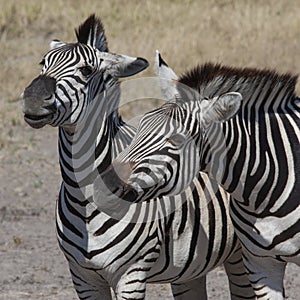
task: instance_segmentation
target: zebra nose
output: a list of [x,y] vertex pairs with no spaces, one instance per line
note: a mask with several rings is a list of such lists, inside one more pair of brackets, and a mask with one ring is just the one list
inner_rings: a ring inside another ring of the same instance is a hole
[[132,167],[133,169],[134,164],[129,162],[115,162],[109,166],[101,175],[103,182],[108,189],[116,196],[120,198],[128,201],[133,202],[137,196],[137,192],[128,184],[128,180],[132,172]]
[[23,99],[33,99],[50,100],[52,96],[56,89],[56,81],[54,78],[44,75],[40,75],[31,82],[22,95]]
[[104,182],[110,189],[112,191],[113,191],[115,186],[116,187],[124,186],[127,182],[132,170],[130,163],[117,162],[113,162],[101,175]]

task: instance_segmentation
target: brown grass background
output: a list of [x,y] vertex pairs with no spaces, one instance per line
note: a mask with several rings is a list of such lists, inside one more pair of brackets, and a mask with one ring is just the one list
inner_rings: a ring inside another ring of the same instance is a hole
[[[200,0],[162,0],[149,1],[127,0],[104,0],[100,1],[62,0],[43,1],[35,0],[0,0],[0,59],[1,63],[0,74],[0,129],[7,128],[8,124],[14,126],[22,124],[22,116],[19,112],[19,104],[15,103],[23,89],[39,71],[38,61],[48,49],[49,42],[55,38],[70,42],[75,41],[74,30],[89,14],[94,13],[102,17],[108,39],[110,51],[145,57],[153,64],[155,50],[159,49],[170,65],[179,73],[199,63],[211,61],[237,66],[247,66],[265,68],[275,68],[282,72],[300,72],[300,41],[300,0],[279,1],[265,0]],[[9,141],[2,133],[0,137],[0,149],[8,145]],[[139,76],[154,75],[151,67]]]

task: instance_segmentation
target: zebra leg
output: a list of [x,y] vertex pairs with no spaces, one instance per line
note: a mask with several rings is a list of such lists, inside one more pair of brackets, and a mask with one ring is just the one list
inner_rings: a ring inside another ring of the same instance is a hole
[[93,270],[86,269],[74,264],[70,263],[69,262],[69,266],[74,286],[76,291],[79,298],[80,299],[97,300],[101,299],[102,300],[112,300],[111,291],[109,286],[107,282],[98,274]]
[[231,297],[232,300],[245,299],[256,299],[254,291],[250,282],[243,262],[242,253],[242,249],[240,245],[224,263],[224,265],[228,278]]
[[249,278],[255,292],[257,299],[264,300],[270,299],[275,300],[283,300],[285,296],[284,297],[284,292],[283,281],[285,270],[287,263],[276,259],[271,257],[261,257],[255,256],[244,249],[243,250],[243,258],[244,264],[247,270]]
[[118,282],[115,294],[117,300],[141,300],[145,299],[146,293],[146,274],[145,270],[137,268],[125,273]]
[[174,299],[179,300],[207,300],[206,281],[206,276],[202,276],[194,280],[184,283],[176,284],[178,283],[173,283],[171,284],[172,292]]

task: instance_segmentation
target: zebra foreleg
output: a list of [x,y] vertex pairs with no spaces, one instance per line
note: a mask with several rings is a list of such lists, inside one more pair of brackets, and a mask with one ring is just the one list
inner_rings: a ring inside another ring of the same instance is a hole
[[250,282],[243,262],[242,253],[242,247],[238,247],[234,252],[224,263],[224,265],[228,278],[231,297],[231,300],[246,299],[256,299],[254,291]]
[[206,281],[206,276],[205,276],[195,279],[195,280],[184,283],[176,284],[175,283],[171,284],[172,292],[174,299],[179,300],[207,300]]
[[146,272],[142,269],[137,268],[130,271],[123,275],[119,281],[116,289],[115,294],[117,300],[141,300],[145,299],[146,293]]
[[111,290],[107,282],[95,271],[83,268],[78,266],[74,266],[73,264],[69,263],[70,270],[74,286],[77,293],[79,299],[98,300],[112,300]]
[[283,300],[285,297],[284,292],[283,281],[285,270],[287,263],[278,260],[271,257],[261,257],[255,256],[243,249],[243,261],[248,273],[249,279],[252,285],[257,298],[257,299],[262,300],[272,299],[273,300]]

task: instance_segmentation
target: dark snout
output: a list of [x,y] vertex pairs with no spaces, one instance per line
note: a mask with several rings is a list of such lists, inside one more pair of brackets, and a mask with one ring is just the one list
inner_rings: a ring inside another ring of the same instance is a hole
[[24,118],[26,122],[30,125],[35,128],[39,128],[47,124],[51,120],[53,115],[56,111],[55,101],[53,97],[56,89],[56,80],[50,76],[40,75],[31,82],[31,83],[25,90],[21,97],[23,102],[23,108]]
[[31,82],[29,86],[25,89],[24,94],[24,98],[35,98],[46,99],[54,93],[56,88],[56,80],[53,78],[48,76],[42,75],[40,75]]
[[129,163],[114,163],[109,166],[106,171],[101,174],[102,179],[106,187],[117,197],[130,202],[135,202],[138,196],[137,191],[133,187],[128,184],[128,180],[130,175],[132,171],[131,164]]

